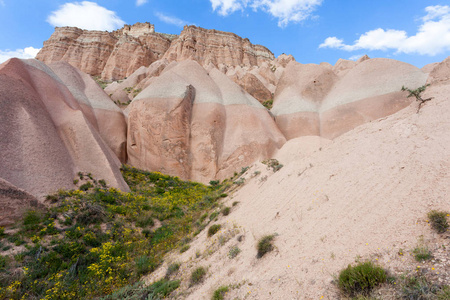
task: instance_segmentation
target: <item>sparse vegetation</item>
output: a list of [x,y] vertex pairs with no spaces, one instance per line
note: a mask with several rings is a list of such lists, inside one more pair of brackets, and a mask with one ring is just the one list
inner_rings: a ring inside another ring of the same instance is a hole
[[448,220],[447,222],[447,217],[449,214],[448,212],[433,210],[428,213],[428,217],[432,227],[434,229],[439,233],[443,233],[447,231],[449,227]]
[[104,300],[132,300],[151,299],[157,300],[168,297],[172,292],[178,288],[180,284],[180,280],[171,281],[164,279],[150,285],[145,288],[141,282],[135,284],[121,289],[108,296],[101,299]]
[[417,275],[415,276],[410,276],[405,278],[403,283],[402,292],[402,299],[417,299],[419,300],[424,299],[429,299],[446,300],[450,299],[450,288],[447,286],[440,286],[436,284],[429,282],[426,278],[422,276]]
[[424,92],[429,85],[430,84],[426,84],[426,85],[420,87],[414,90],[409,89],[404,86],[402,86],[401,91],[405,91],[409,92],[408,96],[406,97],[415,97],[417,102],[418,101],[420,102],[418,108],[417,113],[419,112],[423,104],[424,106],[425,102],[432,100],[433,98],[422,99],[421,93]]
[[272,109],[273,105],[273,99],[269,99],[271,100],[264,101],[262,104],[263,106],[269,110]]
[[283,166],[283,164],[280,164],[278,160],[274,159],[268,159],[270,160],[262,161],[263,164],[265,164],[275,172],[279,171]]
[[266,235],[259,239],[257,246],[257,258],[261,258],[262,257],[267,253],[273,250],[274,249],[273,242],[275,235],[271,234],[273,235]]
[[208,237],[210,237],[217,233],[221,228],[221,225],[219,224],[215,224],[211,226],[210,226],[208,230],[208,234],[207,232]]
[[235,246],[233,247],[229,250],[228,257],[231,259],[235,258],[241,251],[238,246]]
[[168,266],[167,271],[165,277],[168,278],[172,275],[178,272],[178,271],[180,267],[180,263],[173,263]]
[[346,294],[351,296],[355,296],[359,294],[368,295],[372,289],[380,284],[385,282],[387,278],[385,270],[369,261],[365,262],[361,262],[354,266],[349,265],[348,267],[340,272],[338,279],[338,285],[342,292]]
[[103,89],[104,89],[108,86],[109,82],[102,80],[100,76],[94,76],[92,77],[97,84]]
[[416,261],[423,261],[428,260],[432,258],[432,254],[430,250],[426,246],[422,245],[418,245],[413,251],[414,257]]
[[180,250],[180,253],[183,253],[190,249],[190,245],[188,244],[184,245],[183,245]]
[[204,267],[198,267],[192,272],[190,280],[190,285],[192,286],[198,284],[202,282],[206,274],[206,271]]
[[227,286],[222,286],[215,290],[215,291],[212,297],[212,300],[223,300],[225,295],[229,290],[229,287]]

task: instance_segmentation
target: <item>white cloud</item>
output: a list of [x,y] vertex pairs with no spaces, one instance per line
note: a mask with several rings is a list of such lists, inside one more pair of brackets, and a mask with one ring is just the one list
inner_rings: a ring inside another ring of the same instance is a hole
[[126,23],[118,17],[114,11],[111,11],[93,2],[84,1],[80,2],[67,3],[63,5],[57,10],[51,13],[51,15],[47,18],[47,22],[54,26],[62,27],[63,26],[70,26],[90,30],[106,30],[111,31],[120,28]]
[[210,0],[214,11],[218,10],[218,14],[225,16],[230,14],[238,10],[243,10],[248,7],[251,7],[255,10],[261,9],[278,19],[278,25],[281,27],[285,27],[291,22],[296,23],[304,20],[311,16],[312,12],[316,9],[317,6],[320,6],[323,0]]
[[363,54],[356,54],[358,55],[354,55],[348,58],[350,60],[351,60],[355,61],[359,59],[363,56],[365,55]]
[[387,30],[380,28],[366,32],[359,37],[352,45],[344,44],[344,41],[335,37],[328,37],[318,48],[334,48],[349,51],[353,51],[362,49],[387,51],[388,50],[394,50],[398,53],[404,53],[409,54],[416,53],[422,55],[428,55],[433,56],[450,50],[450,6],[430,6],[425,8],[427,15],[422,18],[422,23],[418,28],[416,35],[408,36],[407,31],[389,29]]
[[192,23],[185,21],[176,17],[166,15],[162,13],[158,12],[155,14],[162,22],[180,27],[184,27],[185,25],[192,24]]
[[2,63],[11,58],[15,57],[24,59],[35,58],[35,57],[40,50],[33,47],[27,47],[23,49],[9,50],[0,50],[0,63]]
[[141,6],[147,3],[149,1],[147,0],[137,0],[136,2],[136,6]]

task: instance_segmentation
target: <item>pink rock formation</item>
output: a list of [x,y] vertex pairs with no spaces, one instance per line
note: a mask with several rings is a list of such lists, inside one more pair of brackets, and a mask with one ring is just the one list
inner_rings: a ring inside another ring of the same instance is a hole
[[[352,69],[353,62],[340,60],[333,69],[338,72],[338,76],[326,66],[310,65],[306,66],[291,62],[288,66],[278,86],[272,111],[276,118],[278,126],[288,139],[306,135],[318,135],[328,139],[332,139],[366,122],[389,115],[407,106],[412,101],[399,91],[403,85],[414,89],[426,83],[427,75],[417,68],[408,64],[388,59],[371,59],[356,63]],[[342,66],[350,68],[344,70]]]
[[102,138],[122,163],[126,163],[127,158],[126,153],[126,121],[123,113],[111,100],[92,78],[88,75],[82,72],[65,62],[56,62],[48,65],[63,82],[78,102],[84,115],[99,133]]
[[[99,179],[104,179],[111,185],[127,192],[128,188],[119,171],[120,161],[104,141],[92,121],[104,120],[95,106],[101,101],[93,101],[92,109],[88,109],[79,102],[83,93],[87,95],[91,92],[89,88],[72,92],[79,95],[75,97],[58,76],[44,64],[36,60],[27,60],[11,59],[0,66],[0,108],[2,112],[0,121],[2,125],[0,129],[0,177],[35,196],[40,198],[61,188],[73,188],[73,179],[78,171],[89,172]],[[99,125],[98,127],[104,134],[114,136],[113,132],[107,133],[108,126]],[[108,141],[113,145],[118,145],[117,141]],[[113,130],[124,130],[119,128],[109,128]]]
[[433,66],[431,70],[429,69],[430,74],[427,83],[440,84],[445,84],[450,83],[450,56],[443,61]]
[[170,46],[172,37],[154,32],[154,27],[147,23],[138,23],[132,26],[128,25],[121,29],[113,32],[90,31],[72,27],[65,27],[57,28],[50,38],[45,42],[43,47],[36,58],[46,63],[61,61],[65,61],[76,67],[82,71],[94,76],[100,76],[106,80],[114,80],[121,79],[131,74],[142,66],[147,66],[162,57],[162,56]]
[[222,179],[231,175],[237,169],[260,159],[267,158],[286,141],[265,108],[217,69],[212,69],[209,74],[196,62],[188,60],[167,67],[161,75],[153,80],[151,84],[136,97],[128,108],[128,152],[130,164],[140,168],[157,171],[179,176],[183,178],[206,182],[215,178]]

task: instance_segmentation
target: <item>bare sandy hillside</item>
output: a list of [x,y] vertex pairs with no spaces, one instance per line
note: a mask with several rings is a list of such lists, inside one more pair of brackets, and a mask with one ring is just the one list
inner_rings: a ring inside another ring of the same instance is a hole
[[[173,254],[160,269],[147,278],[148,283],[163,276],[169,263],[176,261],[181,262],[182,291],[176,297],[190,299],[210,299],[214,291],[221,285],[235,285],[226,295],[225,299],[340,299],[337,289],[332,282],[340,270],[356,260],[370,259],[394,273],[411,272],[421,265],[411,259],[410,252],[421,240],[433,250],[450,241],[431,231],[426,215],[432,209],[450,210],[450,98],[450,85],[442,83],[438,86],[430,86],[423,97],[434,97],[417,113],[417,102],[391,116],[362,125],[333,140],[304,139],[305,156],[297,151],[301,140],[285,144],[278,159],[286,166],[274,174],[261,164],[254,165],[245,174],[246,179],[243,187],[227,198],[226,206],[232,206],[230,215],[219,217],[216,223],[223,225],[221,231],[208,239],[206,229],[191,243],[191,248],[183,254]],[[275,250],[260,259],[256,258],[256,246],[258,239],[267,234],[275,234]],[[450,266],[448,261],[430,262],[429,275],[436,275],[441,282],[448,284]],[[199,265],[207,268],[207,276],[203,284],[188,288],[190,272]],[[241,252],[231,260],[228,255],[232,246],[238,246]],[[398,255],[399,251],[406,252],[404,256]]]

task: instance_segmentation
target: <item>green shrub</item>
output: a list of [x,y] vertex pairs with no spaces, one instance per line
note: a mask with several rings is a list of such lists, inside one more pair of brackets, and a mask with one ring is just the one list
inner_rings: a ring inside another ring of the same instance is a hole
[[136,266],[138,275],[142,275],[150,272],[154,270],[156,266],[156,265],[151,258],[145,255],[142,255],[136,259]]
[[180,267],[180,263],[173,263],[168,266],[166,274],[166,278],[170,278],[169,277],[177,272],[178,272],[178,271]]
[[74,185],[78,184],[79,180],[80,179],[74,179],[73,182]]
[[187,245],[182,246],[180,250],[180,253],[183,253],[190,249],[190,245],[189,244],[185,244]]
[[41,222],[41,218],[40,213],[34,210],[28,210],[25,214],[23,221],[23,225],[35,225],[40,223]]
[[425,246],[417,246],[413,251],[414,256],[416,261],[421,261],[428,260],[432,258],[432,254],[430,250]]
[[235,206],[240,203],[238,201],[234,201],[232,204],[232,206]]
[[221,286],[215,291],[212,297],[212,300],[223,300],[225,295],[229,290],[228,286]]
[[274,248],[272,243],[275,237],[275,235],[265,235],[267,236],[263,236],[258,242],[257,247],[257,258],[261,258],[263,256],[267,253],[273,250]]
[[361,262],[354,266],[349,265],[348,267],[340,272],[338,279],[338,285],[342,292],[351,295],[355,295],[359,293],[367,294],[375,287],[380,284],[385,282],[387,278],[386,273],[381,267],[375,265],[371,262]]
[[272,168],[273,172],[276,172],[280,170],[283,166],[278,160],[274,159],[268,159],[270,160],[262,161],[262,163],[267,165],[269,167],[267,168]]
[[208,230],[208,234],[207,232],[208,237],[210,237],[214,235],[216,233],[221,229],[221,225],[219,224],[215,224],[211,226],[210,226]]
[[449,227],[447,220],[446,216],[447,218],[448,213],[443,211],[439,211],[433,210],[428,213],[428,217],[431,223],[432,228],[436,230],[439,233],[444,233]]
[[210,218],[209,216],[210,221],[214,220],[218,215],[220,213],[216,212],[213,212],[210,216]]
[[90,182],[88,182],[84,184],[79,187],[79,190],[84,191],[86,191],[93,187],[92,183]]
[[198,267],[192,272],[190,280],[190,285],[192,286],[198,284],[202,282],[206,274],[206,272],[205,268],[201,267]]
[[229,215],[229,214],[231,210],[231,208],[229,207],[224,207],[222,210],[222,214],[225,216]]
[[228,257],[231,259],[235,258],[241,251],[237,246],[235,246],[231,248],[228,254]]

